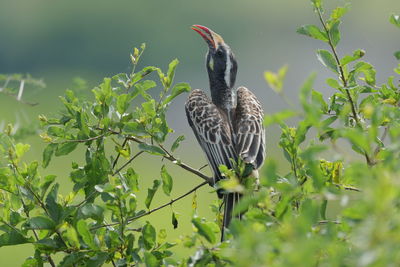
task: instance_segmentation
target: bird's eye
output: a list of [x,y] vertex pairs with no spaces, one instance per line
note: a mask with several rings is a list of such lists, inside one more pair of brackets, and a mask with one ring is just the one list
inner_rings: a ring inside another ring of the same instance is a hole
[[221,57],[224,53],[222,49],[218,49],[216,52],[216,55],[220,57],[220,55]]

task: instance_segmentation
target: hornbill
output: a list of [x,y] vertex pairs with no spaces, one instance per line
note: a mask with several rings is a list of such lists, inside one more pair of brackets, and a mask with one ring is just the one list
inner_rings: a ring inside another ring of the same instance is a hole
[[[208,45],[208,52],[206,56],[206,67],[208,72],[211,95],[211,100],[201,89],[196,89],[191,92],[185,105],[187,119],[204,153],[213,172],[213,180],[211,186],[215,185],[218,181],[224,178],[219,169],[219,165],[225,165],[231,170],[240,158],[250,169],[254,177],[258,178],[258,170],[265,159],[265,131],[263,127],[263,111],[260,103],[252,92],[245,87],[234,88],[237,71],[237,62],[233,53],[222,37],[208,28],[200,25],[193,25],[192,29],[199,33]],[[219,197],[224,197],[224,216],[222,224],[222,241],[224,237],[224,232],[231,220],[233,208],[240,198],[242,194],[234,192],[225,192],[218,190]]]

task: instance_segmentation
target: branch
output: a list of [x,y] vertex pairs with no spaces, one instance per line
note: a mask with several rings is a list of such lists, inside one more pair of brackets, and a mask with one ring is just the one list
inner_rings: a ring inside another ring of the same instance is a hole
[[114,172],[113,175],[116,175],[118,173],[128,165],[135,159],[143,153],[144,153],[144,151],[140,151],[136,154],[130,159]]
[[[153,213],[154,212],[171,205],[181,199],[189,195],[194,192],[198,189],[207,184],[209,183],[205,181],[184,194],[156,208],[152,209],[145,213],[129,218],[126,220],[127,224],[132,222],[142,217],[147,216]],[[116,222],[114,223],[106,224],[92,227],[91,230],[95,230],[100,228],[114,226],[120,224],[120,222]]]
[[[204,174],[198,170],[182,162],[174,156],[160,144],[157,145],[166,153],[166,154],[167,155],[162,157],[170,161],[174,164],[196,175],[206,181],[207,183],[212,184],[213,182],[213,178],[208,176]],[[150,145],[144,141],[134,136],[126,136],[126,139],[131,140],[139,144],[143,144]],[[113,134],[117,134],[119,135],[120,133],[115,131],[111,129],[108,129],[109,132]],[[99,128],[99,130],[103,130],[105,129]]]
[[[338,54],[333,44],[331,36],[329,31],[324,20],[323,19],[322,14],[320,8],[316,8],[320,21],[327,35],[328,39],[328,43],[332,51],[340,73],[340,79],[342,80],[344,88],[346,92],[351,108],[354,120],[356,121],[356,125],[361,128],[362,128],[362,126],[359,119],[357,114],[355,102],[353,100],[351,96],[350,91],[347,87],[348,87],[348,83],[346,78],[344,74],[344,70],[339,59]],[[368,165],[371,166],[375,164],[366,151],[364,151],[364,155]]]

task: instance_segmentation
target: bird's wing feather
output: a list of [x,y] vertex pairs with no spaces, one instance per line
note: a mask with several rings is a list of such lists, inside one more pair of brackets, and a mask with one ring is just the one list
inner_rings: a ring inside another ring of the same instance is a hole
[[201,147],[205,153],[208,161],[214,173],[214,183],[223,178],[220,173],[219,168],[220,165],[225,165],[229,168],[232,168],[231,159],[236,160],[237,156],[232,142],[230,128],[226,120],[217,107],[211,101],[204,92],[198,89],[191,91],[185,106],[187,118],[190,125]]
[[263,125],[263,111],[260,103],[251,91],[244,87],[240,87],[237,91],[237,105],[235,115],[234,126],[236,139],[235,144],[236,151],[241,159],[242,159],[247,163],[253,164],[254,168],[257,169],[262,165],[265,157],[265,131]]

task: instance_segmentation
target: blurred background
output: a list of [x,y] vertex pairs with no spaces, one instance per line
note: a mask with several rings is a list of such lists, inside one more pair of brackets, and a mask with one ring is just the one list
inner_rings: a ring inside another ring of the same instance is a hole
[[[101,82],[102,77],[110,77],[117,73],[130,71],[129,52],[144,42],[148,45],[139,67],[153,65],[166,69],[171,59],[178,58],[180,62],[177,70],[175,82],[189,82],[192,87],[208,90],[208,79],[204,64],[207,48],[203,40],[190,27],[194,24],[206,25],[223,36],[236,55],[239,66],[236,86],[244,85],[256,93],[263,105],[266,113],[273,113],[288,107],[266,84],[262,75],[265,70],[277,70],[286,63],[289,67],[284,89],[287,97],[297,104],[297,92],[304,79],[313,71],[317,71],[318,76],[315,88],[327,94],[331,90],[324,82],[331,75],[318,61],[314,53],[317,48],[328,49],[327,45],[296,33],[296,29],[304,24],[319,24],[308,0],[218,0],[188,1],[180,0],[158,1],[131,0],[109,1],[102,0],[68,1],[34,0],[0,0],[0,74],[20,73],[43,79],[47,86],[42,89],[26,88],[22,100],[39,104],[34,107],[18,102],[12,97],[0,94],[0,128],[9,122],[19,125],[36,125],[38,114],[56,115],[62,106],[58,98],[65,89],[82,85],[82,79],[86,81],[87,97],[92,88]],[[400,32],[387,21],[392,13],[400,14],[400,2],[396,0],[353,0],[350,12],[346,14],[342,26],[342,40],[338,47],[339,55],[351,54],[354,49],[362,48],[367,51],[364,59],[376,66],[378,83],[384,82],[398,63],[392,54],[400,48]],[[201,167],[205,161],[186,122],[183,105],[186,96],[180,96],[171,108],[169,115],[170,127],[176,130],[176,136],[184,134],[188,136],[176,154],[194,167]],[[191,197],[174,206],[174,210],[181,214],[179,228],[173,231],[170,217],[171,211],[166,209],[145,219],[156,222],[157,227],[167,229],[171,241],[191,230],[190,217]],[[20,266],[26,257],[33,254],[31,246],[0,247],[0,266]],[[142,189],[151,184],[153,179],[158,178],[160,162],[144,157],[135,163],[143,181]],[[56,173],[63,187],[62,193],[70,191],[69,177],[70,166],[63,163],[69,161],[62,157],[53,161],[50,167],[41,173],[45,174]],[[168,165],[174,175],[175,185],[172,196],[176,197],[202,181]],[[216,199],[215,193],[210,193],[211,188],[204,188],[197,193],[200,216],[213,216],[207,205]],[[272,128],[267,131],[267,150],[270,157],[275,157],[278,161],[283,158],[277,144],[279,140],[278,129]],[[27,160],[41,160],[41,153],[44,145],[36,133],[23,141],[33,144]],[[342,5],[346,2],[330,0],[326,4],[327,11],[338,5]],[[67,157],[82,157],[79,150]],[[180,255],[186,255],[191,252],[183,250],[176,251]],[[153,206],[169,199],[161,198]],[[279,165],[284,170],[285,162]]]

